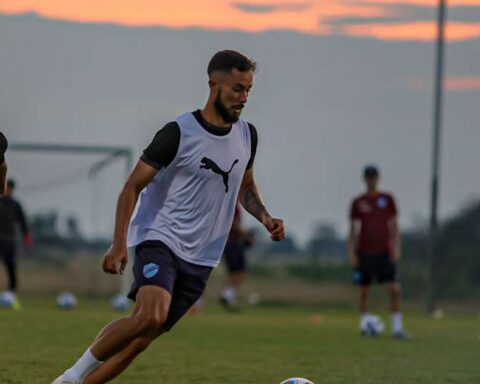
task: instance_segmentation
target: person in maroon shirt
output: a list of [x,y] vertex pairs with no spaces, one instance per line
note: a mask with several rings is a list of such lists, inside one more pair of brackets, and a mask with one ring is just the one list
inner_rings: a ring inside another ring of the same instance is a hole
[[227,310],[236,311],[239,309],[236,298],[238,290],[245,281],[248,273],[246,262],[245,250],[254,244],[254,237],[253,233],[242,228],[241,217],[241,212],[239,204],[237,203],[231,229],[224,249],[223,256],[226,265],[227,275],[225,286],[220,298],[220,302]]
[[401,253],[400,233],[397,218],[397,209],[395,201],[392,195],[378,190],[379,171],[375,166],[369,165],[364,168],[364,180],[368,191],[353,200],[350,211],[349,256],[350,263],[354,270],[354,281],[360,286],[360,329],[363,335],[367,335],[368,320],[371,316],[368,312],[368,301],[371,283],[375,280],[380,284],[387,283],[390,299],[390,303],[392,327],[392,335],[399,339],[409,338],[403,327],[402,315],[400,311],[400,285],[397,280],[397,266]]

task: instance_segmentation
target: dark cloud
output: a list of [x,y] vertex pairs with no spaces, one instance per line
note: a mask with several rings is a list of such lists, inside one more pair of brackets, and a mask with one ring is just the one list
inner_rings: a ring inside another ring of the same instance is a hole
[[311,4],[307,2],[303,3],[294,3],[282,2],[271,4],[254,4],[238,2],[232,4],[233,7],[243,12],[248,13],[265,14],[283,11],[292,12],[298,12],[306,10],[310,8]]
[[[372,23],[381,24],[409,23],[416,22],[435,21],[437,15],[435,7],[420,6],[401,4],[392,4],[370,3],[367,6],[375,6],[384,7],[390,14],[390,16],[378,17],[373,17],[363,18],[361,17],[329,18],[329,24],[334,27],[339,27],[347,25],[372,24]],[[470,7],[452,7],[448,9],[447,14],[448,21],[453,22],[480,23],[480,7],[468,6]]]

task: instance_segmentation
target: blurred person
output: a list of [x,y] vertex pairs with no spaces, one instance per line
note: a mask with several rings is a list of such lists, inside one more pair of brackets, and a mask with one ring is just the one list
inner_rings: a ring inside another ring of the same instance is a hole
[[[104,328],[79,360],[55,380],[53,384],[104,383],[119,375],[153,340],[173,327],[202,294],[212,269],[218,265],[233,219],[237,198],[245,209],[266,227],[273,241],[284,240],[284,222],[271,216],[264,205],[254,178],[253,165],[257,142],[257,134],[254,126],[240,119],[240,115],[246,103],[252,86],[256,63],[236,51],[227,50],[216,53],[208,63],[209,96],[204,109],[183,114],[162,128],[144,152],[125,184],[118,199],[113,244],[104,256],[103,271],[112,274],[123,273],[127,262],[127,245],[136,247],[133,267],[135,278],[129,297],[137,303],[131,316],[113,321]],[[131,221],[138,197],[140,205]]]
[[8,290],[15,295],[14,308],[19,308],[19,302],[16,296],[18,284],[17,273],[17,263],[16,258],[17,253],[16,244],[16,228],[18,224],[23,236],[24,247],[30,248],[32,241],[23,209],[20,203],[14,197],[14,193],[16,185],[14,180],[9,179],[6,184],[6,189],[4,194],[0,198],[0,256],[6,268],[8,276]]
[[4,195],[6,187],[7,165],[5,158],[5,154],[8,147],[8,142],[6,138],[2,132],[0,132],[0,195]]
[[400,285],[397,279],[397,264],[401,256],[401,240],[397,216],[397,209],[395,201],[392,195],[378,190],[379,176],[379,169],[373,165],[367,165],[364,169],[363,176],[366,187],[366,192],[353,200],[350,211],[350,229],[348,242],[349,254],[349,260],[354,271],[354,279],[360,288],[360,329],[363,334],[367,334],[366,329],[369,317],[368,306],[370,287],[374,280],[381,284],[387,284],[390,301],[392,336],[398,339],[407,339],[408,335],[404,329],[402,315],[400,308]]
[[220,301],[223,306],[228,310],[232,311],[236,311],[240,309],[237,300],[237,292],[246,280],[248,272],[247,268],[245,250],[254,244],[254,234],[243,229],[241,221],[241,209],[238,202],[237,204],[232,225],[223,254],[223,258],[227,272],[227,276],[225,286],[221,294]]

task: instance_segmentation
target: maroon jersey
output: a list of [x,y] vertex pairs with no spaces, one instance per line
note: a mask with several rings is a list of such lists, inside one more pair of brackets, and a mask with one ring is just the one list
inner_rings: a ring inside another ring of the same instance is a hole
[[390,254],[391,248],[390,240],[389,221],[397,215],[397,209],[394,199],[390,194],[379,192],[374,195],[364,194],[357,198],[352,203],[350,215],[351,220],[358,220],[361,224],[357,247],[357,253],[362,254],[371,255]]

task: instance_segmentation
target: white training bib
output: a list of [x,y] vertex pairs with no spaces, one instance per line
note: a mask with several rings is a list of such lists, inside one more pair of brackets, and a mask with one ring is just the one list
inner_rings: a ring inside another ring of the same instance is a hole
[[214,267],[218,265],[222,253],[232,224],[238,192],[251,154],[251,139],[248,123],[241,120],[232,125],[231,131],[222,137],[210,133],[202,127],[191,113],[186,113],[175,119],[180,128],[180,141],[177,153],[171,164],[160,170],[150,184],[141,192],[137,210],[130,224],[127,240],[128,246],[135,246],[146,240],[161,240],[181,259],[195,264]]

